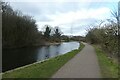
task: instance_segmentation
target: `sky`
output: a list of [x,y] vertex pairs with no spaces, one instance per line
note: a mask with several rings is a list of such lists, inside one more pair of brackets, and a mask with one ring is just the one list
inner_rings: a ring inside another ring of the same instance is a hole
[[19,10],[24,14],[32,16],[36,21],[36,25],[37,23],[38,30],[43,31],[44,25],[47,25],[45,24],[52,26],[52,27],[59,26],[64,35],[74,35],[85,36],[87,32],[87,28],[88,30],[91,25],[96,25],[100,24],[101,21],[106,21],[104,20],[109,19],[113,17],[111,14],[111,11],[117,10],[118,2],[120,0],[4,0],[11,3],[10,4],[14,10]]

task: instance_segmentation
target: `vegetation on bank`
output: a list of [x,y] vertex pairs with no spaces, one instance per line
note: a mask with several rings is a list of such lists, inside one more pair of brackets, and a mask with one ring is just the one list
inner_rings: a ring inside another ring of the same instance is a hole
[[112,59],[107,56],[105,52],[101,49],[99,49],[101,48],[95,45],[94,46],[98,59],[101,70],[102,77],[105,78],[118,78],[118,68],[120,65],[118,67],[118,61],[116,59]]
[[58,56],[54,58],[52,58],[49,60],[45,61],[41,63],[34,64],[28,67],[26,67],[22,69],[16,70],[11,72],[5,73],[3,75],[3,79],[6,78],[49,78],[59,69],[68,61],[75,56],[78,52],[82,50],[84,46],[85,45],[81,43],[79,49],[74,50],[63,55]]
[[102,50],[105,51],[108,56],[112,58],[115,57],[117,58],[119,54],[120,55],[118,52],[118,45],[119,47],[118,41],[120,38],[119,36],[118,38],[118,31],[117,27],[118,29],[117,24],[111,24],[113,25],[109,25],[105,27],[98,28],[94,28],[90,30],[86,36],[87,41],[93,44],[97,44],[101,46]]

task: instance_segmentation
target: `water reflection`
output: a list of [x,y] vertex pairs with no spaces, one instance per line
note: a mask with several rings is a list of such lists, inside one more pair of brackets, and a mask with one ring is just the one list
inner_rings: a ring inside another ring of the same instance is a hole
[[63,42],[65,43],[61,43],[60,45],[54,45],[39,47],[22,48],[20,49],[7,50],[3,50],[3,56],[2,54],[3,60],[3,64],[2,68],[4,72],[5,71],[16,68],[22,66],[26,65],[27,64],[33,63],[34,62],[43,60],[53,57],[63,54],[64,54],[70,51],[78,48],[79,47],[79,43],[77,42]]

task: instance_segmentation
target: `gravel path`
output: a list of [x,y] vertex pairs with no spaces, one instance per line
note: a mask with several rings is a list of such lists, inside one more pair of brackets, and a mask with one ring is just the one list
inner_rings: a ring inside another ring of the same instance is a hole
[[85,44],[84,42],[85,46],[81,52],[76,55],[76,56],[69,61],[55,73],[52,77],[53,78],[101,78],[100,70],[96,54],[93,47],[90,45],[86,43]]

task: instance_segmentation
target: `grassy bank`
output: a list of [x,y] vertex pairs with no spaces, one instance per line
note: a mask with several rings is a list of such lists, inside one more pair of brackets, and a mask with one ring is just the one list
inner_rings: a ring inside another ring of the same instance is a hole
[[19,69],[8,73],[4,73],[3,76],[3,78],[49,78],[50,77],[60,68],[68,61],[72,58],[80,51],[81,51],[84,46],[81,42],[81,44],[79,48],[80,49],[77,49],[67,53],[68,54],[61,55],[54,58],[52,58],[49,60],[45,61],[41,63],[34,64],[28,67],[22,68],[24,69]]
[[103,78],[118,78],[118,62],[116,61],[113,60],[115,59],[111,59],[107,57],[106,53],[99,48],[99,47],[94,45],[96,53],[97,53],[99,64],[101,69],[101,73]]

